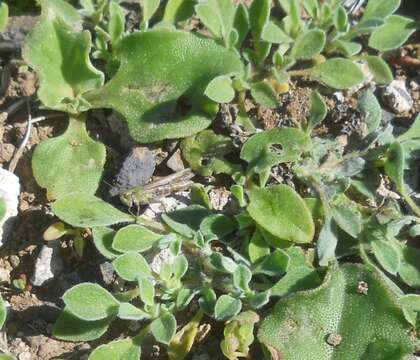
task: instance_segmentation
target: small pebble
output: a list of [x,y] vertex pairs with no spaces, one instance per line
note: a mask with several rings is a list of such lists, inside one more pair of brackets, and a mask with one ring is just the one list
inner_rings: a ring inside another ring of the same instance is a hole
[[342,339],[341,335],[333,333],[332,333],[330,334],[329,334],[326,340],[326,342],[330,345],[335,347],[339,345],[342,341]]
[[28,352],[24,352],[20,354],[19,353],[18,359],[21,360],[31,360],[32,358],[31,354]]
[[406,87],[405,81],[400,80],[393,80],[389,85],[385,87],[382,92],[382,96],[385,102],[390,108],[390,109],[396,113],[401,113],[408,112],[412,108],[414,103],[412,98]]
[[368,291],[368,285],[367,283],[363,281],[359,281],[358,284],[357,288],[357,292],[360,294],[367,295]]
[[113,186],[109,192],[111,196],[115,196],[122,192],[148,183],[155,170],[156,164],[153,153],[147,147],[136,147],[127,155],[123,162],[120,170],[115,179]]
[[35,269],[33,277],[31,279],[31,283],[35,286],[41,286],[45,283],[52,280],[62,272],[64,268],[63,260],[59,253],[61,246],[60,240],[52,240],[43,246],[36,260],[35,265]]
[[175,172],[177,172],[185,169],[183,162],[180,149],[177,149],[169,159],[167,162],[167,166],[172,170]]
[[105,262],[101,264],[100,265],[100,269],[104,283],[108,285],[110,285],[112,282],[114,278],[114,268],[111,262]]
[[15,269],[19,266],[20,262],[20,260],[18,256],[16,255],[12,255],[9,257],[9,261],[13,268]]

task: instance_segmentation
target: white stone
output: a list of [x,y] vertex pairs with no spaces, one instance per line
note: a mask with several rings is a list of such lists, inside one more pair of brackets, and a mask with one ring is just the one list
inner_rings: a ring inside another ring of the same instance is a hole
[[20,192],[20,187],[19,178],[11,172],[0,167],[0,197],[5,201],[6,205],[6,213],[4,218],[0,220],[0,246],[2,246],[9,236],[12,229],[15,218],[18,213],[19,196]]
[[383,90],[382,95],[383,99],[392,110],[397,113],[403,113],[409,111],[412,107],[414,103],[412,98],[406,87],[405,81],[399,80],[394,80]]
[[60,240],[53,240],[48,242],[43,246],[36,260],[35,265],[35,269],[33,277],[31,279],[31,283],[35,286],[41,286],[48,281],[53,279],[63,271],[64,267],[63,261],[59,253],[61,246]]

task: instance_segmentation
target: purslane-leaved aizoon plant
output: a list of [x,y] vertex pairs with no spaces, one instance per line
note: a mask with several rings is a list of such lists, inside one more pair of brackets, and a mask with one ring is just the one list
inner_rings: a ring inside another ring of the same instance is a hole
[[[402,282],[415,289],[420,287],[419,251],[401,241],[401,230],[408,225],[411,236],[419,235],[420,212],[403,177],[420,148],[420,116],[404,134],[394,137],[392,126],[381,125],[381,109],[372,91],[364,90],[357,101],[367,127],[359,149],[349,152],[335,139],[320,138],[312,132],[327,116],[327,107],[321,93],[324,88],[347,89],[363,84],[365,75],[360,66],[366,65],[373,82],[380,86],[392,81],[392,72],[380,53],[401,46],[415,30],[415,22],[395,14],[400,0],[369,0],[363,15],[356,21],[349,16],[341,1],[279,0],[277,5],[285,15],[279,18],[270,0],[254,0],[250,7],[227,0],[202,2],[169,0],[160,13],[158,0],[143,0],[140,30],[127,35],[123,8],[116,0],[84,1],[79,12],[63,0],[41,0],[42,18],[25,41],[23,57],[40,77],[38,97],[46,108],[69,113],[69,125],[63,135],[42,142],[35,150],[32,163],[35,178],[53,202],[52,211],[63,222],[50,227],[47,237],[74,236],[76,244],[83,246],[82,229],[92,229],[93,243],[100,254],[112,262],[116,274],[128,283],[123,292],[113,293],[92,282],[76,285],[63,295],[65,308],[54,328],[54,337],[70,341],[91,341],[103,336],[115,319],[137,321],[143,325],[138,333],[95,348],[88,360],[136,360],[141,358],[142,344],[151,334],[156,341],[167,346],[169,359],[184,360],[192,348],[203,316],[226,323],[221,350],[228,360],[247,356],[254,341],[254,326],[259,325],[257,337],[267,357],[275,360],[287,353],[287,359],[365,359],[382,358],[402,359],[414,351],[409,332],[416,327],[420,296],[403,293],[395,283]],[[179,148],[194,173],[204,176],[224,174],[231,176],[231,195],[238,208],[232,214],[213,210],[206,186],[195,185],[192,190],[193,205],[163,215],[160,223],[124,212],[96,196],[106,160],[106,146],[90,137],[85,126],[89,110],[99,108],[116,110],[127,122],[131,137],[141,143],[183,138]],[[245,110],[246,98],[266,107],[279,107],[278,95],[287,91],[291,79],[303,77],[318,84],[311,97],[311,108],[306,123],[259,132]],[[238,115],[234,122],[248,134],[239,150],[230,137],[209,129],[219,110],[219,104],[238,100]],[[376,189],[369,183],[378,174],[386,174],[411,210],[409,215],[393,202],[372,207]],[[289,165],[298,185],[306,187],[304,197],[298,187],[282,184],[269,186],[274,166]],[[181,30],[195,13],[207,30],[205,35]],[[278,297],[280,301],[261,323],[258,311]],[[179,322],[176,315],[189,307],[194,310],[193,318]],[[364,36],[377,55],[365,55],[359,38]],[[341,264],[341,258],[352,255],[365,264]],[[369,314],[369,319],[353,328],[355,321]],[[93,65],[97,59],[105,64],[100,70]],[[83,30],[86,23],[94,31]]]

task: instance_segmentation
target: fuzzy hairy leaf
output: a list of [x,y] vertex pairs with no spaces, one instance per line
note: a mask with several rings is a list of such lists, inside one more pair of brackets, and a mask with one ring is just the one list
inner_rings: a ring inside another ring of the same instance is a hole
[[65,308],[55,323],[53,330],[53,336],[58,339],[66,341],[91,341],[99,338],[106,332],[113,318],[111,317],[96,321],[85,321],[80,319],[75,316],[66,308]]
[[112,245],[113,249],[119,252],[128,252],[132,251],[137,252],[143,252],[151,248],[162,236],[154,233],[141,225],[133,224],[125,227],[117,231],[113,240]]
[[274,108],[278,106],[278,99],[273,87],[269,83],[265,81],[261,81],[256,83],[252,85],[251,92],[252,97],[254,98],[257,103],[265,107]]
[[217,77],[210,82],[206,88],[205,95],[209,97],[212,100],[219,103],[229,103],[234,99],[235,93],[234,89],[232,87],[232,81],[229,76],[223,75]]
[[249,195],[250,203],[248,207],[248,211],[252,218],[263,228],[280,239],[298,243],[308,243],[312,241],[315,229],[311,213],[304,201],[292,188],[286,185],[278,185],[268,188],[252,190]]
[[47,195],[49,199],[55,199],[68,194],[78,192],[88,193],[92,194],[96,192],[101,178],[106,158],[106,152],[105,147],[102,143],[95,141],[88,135],[84,120],[71,118],[66,132],[61,136],[44,141],[36,147],[32,160],[32,167],[35,179],[40,186],[47,189]]
[[91,354],[87,360],[140,360],[141,350],[140,346],[134,343],[133,339],[125,339],[111,342],[107,344],[97,347]]
[[103,73],[94,68],[89,59],[90,50],[92,45],[89,31],[82,31],[82,23],[80,15],[72,6],[62,0],[41,0],[42,12],[40,21],[26,38],[23,48],[23,56],[26,62],[37,71],[40,78],[40,86],[38,92],[38,97],[47,108],[74,113],[87,110],[89,106],[84,99],[84,94],[89,91],[98,88],[103,84],[104,78]]
[[[116,52],[120,65],[118,72],[103,88],[89,93],[89,101],[97,108],[111,108],[119,112],[126,118],[131,136],[136,140],[143,143],[152,142],[168,138],[176,138],[189,136],[207,127],[213,120],[217,111],[217,105],[204,95],[204,90],[210,81],[220,75],[242,74],[242,66],[238,55],[222,47],[211,40],[181,31],[161,29],[127,35],[120,43]],[[185,101],[190,107],[186,114],[179,114],[185,112]]]
[[361,21],[365,21],[369,19],[383,19],[394,13],[400,6],[401,0],[369,0]]
[[371,242],[371,244],[374,255],[383,268],[388,272],[394,275],[396,275],[400,267],[401,262],[399,250],[396,246],[392,241],[378,239]]
[[249,163],[248,168],[259,173],[277,164],[285,162],[289,162],[297,160],[302,153],[310,149],[311,143],[309,136],[302,131],[294,128],[286,128],[267,130],[251,137],[242,147],[240,157]]
[[241,311],[242,305],[241,301],[232,297],[228,295],[221,295],[217,300],[215,306],[214,312],[216,320],[222,321],[227,320],[236,315]]
[[108,259],[114,259],[120,255],[120,253],[116,251],[112,248],[112,243],[116,232],[112,229],[105,227],[94,227],[93,230],[93,238],[94,244],[99,253]]
[[255,40],[259,40],[264,29],[269,20],[270,10],[271,1],[267,0],[256,0],[253,1],[249,11],[250,26],[252,34]]
[[122,255],[115,259],[112,263],[118,275],[125,280],[130,281],[134,281],[141,277],[151,275],[151,270],[147,262],[142,255],[134,252],[130,252]]
[[389,84],[393,80],[393,76],[390,68],[388,64],[381,58],[377,56],[367,56],[363,58],[367,63],[370,71],[373,76],[373,79],[376,84],[381,85]]
[[372,33],[369,39],[369,46],[377,50],[382,51],[386,51],[395,49],[401,46],[409,37],[412,33],[416,30],[414,21],[408,18],[397,15],[393,15],[388,18],[383,26],[380,27]]
[[169,0],[166,5],[163,20],[166,22],[176,23],[187,19],[191,17],[194,11],[194,6],[197,0]]
[[66,305],[67,310],[71,312],[74,315],[82,320],[91,321],[101,320],[116,315],[118,312],[119,303],[108,291],[96,284],[90,283],[83,283],[75,286],[68,290],[63,296],[63,300]]
[[2,328],[6,320],[7,312],[7,310],[3,299],[1,295],[0,296],[0,329]]
[[191,168],[203,176],[207,176],[224,173],[230,175],[234,175],[240,173],[241,169],[240,165],[234,164],[225,159],[225,156],[233,152],[235,149],[230,138],[225,136],[216,134],[211,130],[205,130],[196,135],[185,139],[184,139],[181,144],[182,153],[185,159],[190,165]]
[[330,87],[338,89],[347,89],[359,84],[363,81],[364,76],[362,70],[350,60],[339,58],[332,58],[316,66],[310,70],[310,76],[324,84]]
[[377,130],[380,124],[382,117],[382,110],[380,105],[374,93],[370,90],[366,90],[361,96],[358,101],[358,108],[364,115],[364,119],[367,125],[368,133],[371,133]]
[[142,320],[150,318],[149,317],[149,315],[145,312],[137,307],[131,304],[131,303],[124,302],[120,304],[118,311],[118,318],[125,320],[131,320],[138,321]]
[[8,22],[9,13],[9,9],[7,4],[3,2],[0,5],[0,32],[4,32],[6,30]]
[[325,32],[321,30],[316,29],[312,29],[302,33],[296,40],[292,48],[291,52],[291,56],[296,59],[301,60],[310,59],[314,56],[320,53],[323,49],[325,45],[326,39]]
[[91,227],[106,226],[126,222],[130,222],[134,221],[133,216],[123,213],[101,199],[92,195],[84,193],[75,193],[60,197],[52,206],[52,210],[56,216],[60,218],[63,221],[75,227],[82,227],[80,228]]
[[175,317],[170,313],[165,313],[151,323],[151,329],[152,333],[156,340],[164,344],[168,345],[175,334],[177,325]]
[[[336,266],[330,270],[321,286],[316,289],[298,293],[279,301],[270,315],[264,319],[258,333],[258,339],[264,346],[273,359],[286,358],[292,360],[302,359],[323,360],[331,359],[350,360],[387,359],[402,360],[413,351],[410,339],[410,330],[395,296],[389,289],[380,275],[367,269],[361,265],[347,264],[340,267]],[[356,291],[360,281],[366,282],[369,287],[367,294],[361,294]]]

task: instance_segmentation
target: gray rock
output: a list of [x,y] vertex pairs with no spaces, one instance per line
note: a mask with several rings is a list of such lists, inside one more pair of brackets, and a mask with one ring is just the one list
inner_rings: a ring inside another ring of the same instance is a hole
[[35,265],[35,269],[34,274],[31,279],[31,283],[35,286],[41,286],[47,282],[50,281],[60,274],[64,269],[64,264],[62,259],[59,254],[61,246],[60,240],[52,240],[43,246],[36,260]]
[[6,269],[2,267],[0,267],[0,283],[5,283],[9,284],[10,282],[10,270]]
[[405,81],[399,80],[394,80],[387,86],[382,90],[382,97],[384,101],[390,108],[390,109],[396,113],[403,113],[409,111],[412,107],[414,103],[412,98],[406,87]]
[[150,150],[144,147],[137,147],[132,149],[123,162],[120,170],[115,179],[113,186],[110,191],[110,196],[115,196],[122,192],[135,187],[145,185],[150,179],[154,172],[156,164],[153,154]]
[[105,284],[109,285],[112,283],[114,276],[114,268],[112,264],[113,263],[107,262],[103,262],[105,263],[101,263],[99,267],[101,272],[102,278]]
[[4,200],[6,207],[6,212],[4,216],[0,221],[0,247],[2,246],[9,236],[11,231],[13,227],[13,224],[18,213],[19,196],[20,190],[19,178],[11,172],[7,170],[0,168],[0,198]]
[[185,167],[181,156],[181,152],[180,149],[177,149],[172,155],[167,162],[167,166],[172,170],[175,172],[177,172],[185,169]]

